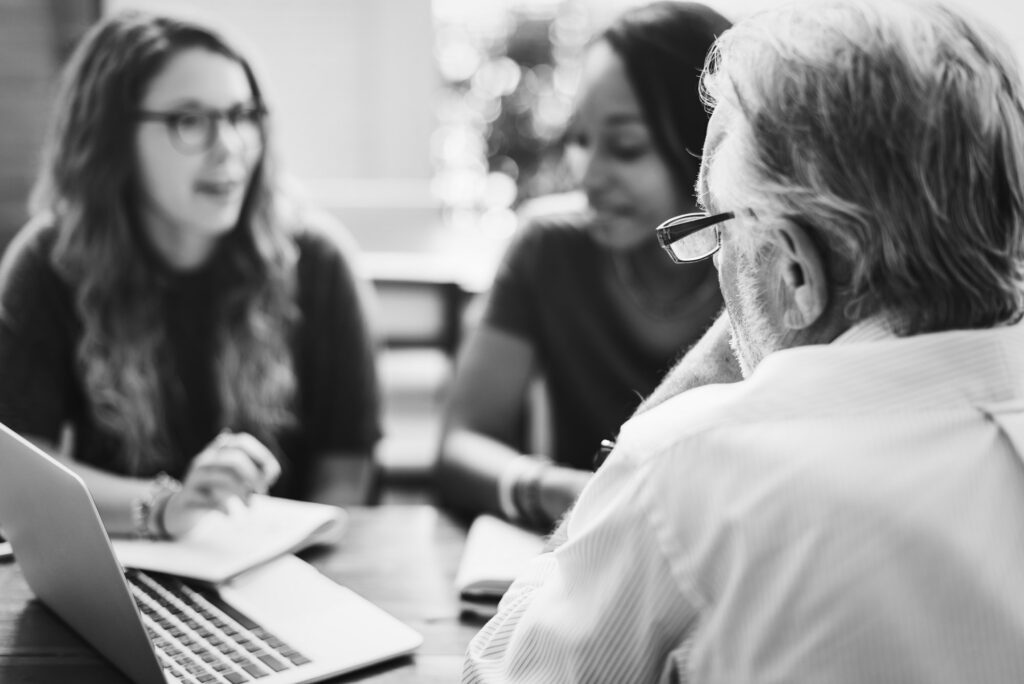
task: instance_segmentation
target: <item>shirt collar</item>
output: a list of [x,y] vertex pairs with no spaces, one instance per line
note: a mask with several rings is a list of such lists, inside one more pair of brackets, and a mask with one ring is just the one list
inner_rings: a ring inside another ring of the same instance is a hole
[[866,319],[859,321],[837,337],[832,344],[845,344],[878,341],[896,337],[890,324],[881,316],[873,316]]

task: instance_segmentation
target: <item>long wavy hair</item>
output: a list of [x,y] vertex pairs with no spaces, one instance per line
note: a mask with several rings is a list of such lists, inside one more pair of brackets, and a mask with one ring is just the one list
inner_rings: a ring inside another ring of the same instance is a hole
[[[59,229],[51,261],[72,289],[83,330],[76,352],[89,409],[97,423],[121,440],[123,465],[132,473],[172,460],[165,417],[164,385],[170,381],[161,301],[169,279],[163,269],[153,269],[145,253],[152,253],[139,224],[139,193],[133,121],[146,88],[173,56],[189,48],[205,49],[232,59],[243,67],[257,106],[266,106],[250,64],[215,32],[190,22],[126,11],[95,24],[77,47],[64,70],[38,176],[29,201],[32,214],[50,213]],[[273,180],[268,127],[264,124],[264,150],[254,170],[237,225],[221,240],[218,303],[215,364],[222,425],[250,432],[271,444],[279,429],[294,423],[295,376],[288,342],[298,315],[294,299],[296,248],[289,234]]]

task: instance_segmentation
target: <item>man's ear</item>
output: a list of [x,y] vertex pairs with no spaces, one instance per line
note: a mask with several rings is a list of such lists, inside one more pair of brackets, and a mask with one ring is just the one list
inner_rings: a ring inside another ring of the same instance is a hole
[[775,226],[778,250],[776,266],[779,277],[780,302],[783,308],[782,322],[789,330],[799,330],[811,327],[821,316],[827,307],[829,291],[823,255],[813,241],[805,228],[787,219],[783,219]]

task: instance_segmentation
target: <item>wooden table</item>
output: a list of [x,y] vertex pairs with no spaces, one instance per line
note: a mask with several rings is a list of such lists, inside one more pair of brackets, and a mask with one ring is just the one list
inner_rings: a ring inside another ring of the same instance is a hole
[[[483,624],[479,621],[461,618],[453,582],[465,539],[465,527],[432,506],[385,506],[350,509],[349,529],[338,546],[305,551],[301,556],[334,580],[350,588],[410,625],[424,636],[424,643],[414,656],[395,660],[330,681],[341,682],[371,682],[383,684],[459,682],[464,652],[470,639]],[[31,595],[16,563],[0,561],[0,680],[3,684],[26,683],[126,684],[127,679]]]

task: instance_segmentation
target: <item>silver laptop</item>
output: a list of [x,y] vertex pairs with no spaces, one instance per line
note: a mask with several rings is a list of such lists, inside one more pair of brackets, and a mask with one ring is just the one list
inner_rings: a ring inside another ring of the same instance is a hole
[[353,592],[333,582],[299,559],[289,555],[250,571],[214,588],[165,575],[121,569],[85,484],[76,474],[0,423],[0,526],[12,545],[24,577],[35,595],[132,680],[140,684],[175,682],[231,684],[253,681],[269,684],[295,684],[317,681],[411,653],[422,643],[421,635]]

